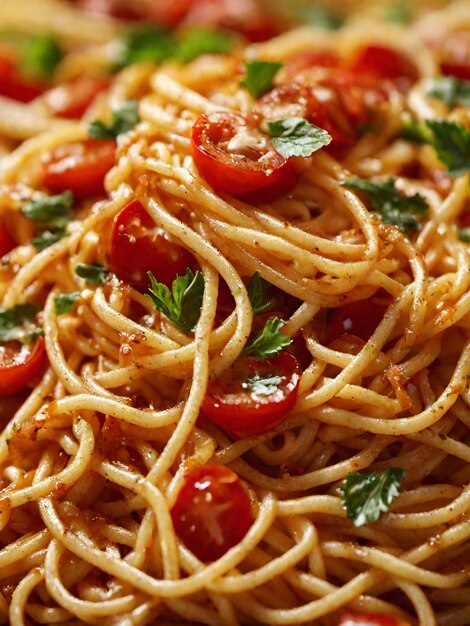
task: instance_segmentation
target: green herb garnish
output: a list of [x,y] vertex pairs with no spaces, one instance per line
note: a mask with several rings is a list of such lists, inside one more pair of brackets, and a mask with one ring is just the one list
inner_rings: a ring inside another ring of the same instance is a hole
[[458,229],[459,239],[464,242],[466,243],[470,243],[470,227],[463,227]]
[[243,381],[242,386],[243,388],[247,389],[257,396],[268,396],[274,394],[283,380],[283,377],[279,376],[274,376],[264,377],[257,375],[252,378],[248,378]]
[[273,80],[275,76],[282,67],[282,63],[258,61],[245,61],[245,78],[241,83],[253,97],[258,98],[270,91],[273,87]]
[[259,272],[255,272],[251,278],[247,289],[254,316],[267,311],[273,307],[273,301],[266,298],[267,289],[269,288],[270,284],[260,276]]
[[67,236],[66,230],[62,229],[58,229],[54,230],[50,230],[46,231],[30,240],[35,249],[39,252],[47,248],[56,243]]
[[177,276],[172,285],[172,291],[164,284],[157,281],[152,272],[147,272],[151,282],[150,296],[157,310],[161,312],[181,330],[186,334],[191,333],[195,328],[199,319],[201,310],[204,287],[204,278],[202,273],[198,271],[194,274],[188,267],[184,276]]
[[44,227],[55,229],[62,229],[68,224],[73,215],[73,193],[70,191],[66,191],[58,195],[50,196],[46,196],[38,200],[33,200],[26,203],[22,210],[23,215],[28,219],[33,221]]
[[384,17],[386,21],[402,25],[406,25],[410,22],[412,17],[410,8],[407,2],[401,1],[402,2],[397,2],[387,7]]
[[82,296],[82,292],[70,292],[54,296],[54,311],[56,315],[61,315],[67,313],[71,311],[74,305]]
[[87,284],[96,286],[104,283],[109,272],[109,270],[100,263],[90,264],[79,263],[75,269],[75,273],[80,277],[84,279]]
[[393,500],[399,495],[400,485],[404,478],[405,472],[402,468],[391,467],[381,471],[364,474],[354,472],[347,475],[342,484],[342,503],[349,519],[353,520],[354,525],[358,527],[378,520],[382,512],[387,512]]
[[411,196],[406,196],[395,187],[395,179],[391,178],[385,181],[377,183],[357,177],[353,177],[348,181],[343,183],[345,187],[367,193],[369,197],[372,207],[380,216],[384,223],[397,226],[402,232],[406,232],[418,230],[420,226],[420,222],[418,218],[426,215],[428,211],[428,206],[424,197],[417,193]]
[[470,80],[462,80],[452,76],[443,76],[427,82],[426,91],[427,94],[433,97],[441,100],[446,103],[449,108],[454,108],[456,104],[460,104],[464,106],[470,106]]
[[302,118],[294,117],[266,122],[272,139],[273,146],[277,152],[286,158],[294,156],[308,157],[316,151],[332,142],[332,137],[324,130],[314,125]]
[[38,80],[50,80],[53,76],[56,68],[63,56],[63,54],[57,42],[53,37],[39,35],[32,38],[21,46],[20,51],[20,61],[22,71],[27,75]]
[[32,333],[27,331],[25,327],[28,323],[32,323],[38,313],[41,309],[41,305],[30,303],[26,303],[13,306],[12,308],[0,310],[0,342],[5,342],[17,340],[21,341],[26,339]]
[[122,104],[120,107],[113,110],[111,122],[107,124],[100,120],[93,121],[89,126],[88,133],[91,138],[97,140],[116,139],[118,135],[131,131],[140,120],[138,109],[138,103],[133,99]]
[[342,27],[344,20],[338,15],[330,11],[324,6],[317,4],[312,5],[306,4],[300,6],[297,2],[294,9],[294,13],[293,17],[303,24],[310,26],[331,30],[337,30]]
[[161,62],[170,58],[174,55],[176,47],[176,42],[169,32],[156,26],[146,24],[129,29],[123,34],[120,41],[121,47],[118,60],[118,68],[141,62]]
[[292,343],[292,338],[279,332],[285,323],[281,318],[274,317],[267,320],[261,334],[247,343],[243,351],[242,356],[252,356],[258,359],[263,360],[275,355],[284,348]]
[[180,38],[175,53],[175,58],[183,63],[188,63],[199,56],[206,54],[223,54],[228,53],[232,50],[234,43],[233,38],[225,32],[201,26],[202,27],[196,27],[188,31]]

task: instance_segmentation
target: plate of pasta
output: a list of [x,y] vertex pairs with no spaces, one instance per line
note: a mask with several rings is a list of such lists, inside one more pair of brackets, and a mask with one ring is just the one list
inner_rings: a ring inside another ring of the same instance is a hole
[[213,0],[1,0],[0,39],[0,623],[15,626],[96,624],[111,626],[179,625],[468,626],[470,619],[470,11],[469,2],[272,2]]

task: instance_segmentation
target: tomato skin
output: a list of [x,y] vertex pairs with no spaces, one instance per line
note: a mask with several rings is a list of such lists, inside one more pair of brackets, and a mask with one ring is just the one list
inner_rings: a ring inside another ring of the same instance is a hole
[[13,238],[9,230],[4,226],[0,225],[0,258],[8,253],[16,247],[16,243]]
[[[284,351],[271,358],[262,361],[251,357],[241,357],[217,379],[210,383],[202,405],[202,410],[208,419],[229,433],[241,438],[267,432],[282,422],[292,410],[296,402],[300,380],[300,364],[295,356]],[[244,386],[244,381],[258,375],[262,377],[278,376],[282,378],[275,392],[269,395],[256,395]]]
[[[251,149],[254,158],[236,153],[231,154],[227,147],[228,142],[241,128],[246,127],[246,121],[241,115],[229,113],[213,113],[208,115],[202,114],[198,117],[193,127],[191,144],[194,161],[202,177],[219,193],[226,193],[239,198],[244,198],[254,201],[267,201],[287,192],[296,183],[296,175],[292,163],[273,150]],[[269,164],[261,163],[257,160],[268,152],[272,152]]]
[[466,209],[458,218],[458,223],[461,228],[466,228],[470,227],[470,209]]
[[49,91],[44,94],[44,101],[48,107],[55,116],[70,119],[80,119],[98,95],[109,87],[110,83],[108,79],[82,75],[75,78],[69,82],[59,86]]
[[462,31],[456,31],[446,36],[441,52],[441,73],[448,76],[452,76],[464,80],[470,80],[470,33],[466,30]]
[[44,92],[46,88],[45,85],[37,81],[21,76],[18,70],[17,63],[13,55],[7,52],[0,51],[0,95],[23,103],[27,103],[33,100]]
[[241,541],[253,523],[253,517],[249,498],[236,474],[227,467],[215,464],[208,464],[190,470],[185,477],[185,481],[177,496],[176,501],[171,511],[174,528],[176,533],[186,546],[192,552],[203,562],[218,560],[232,547]]
[[356,614],[348,613],[343,615],[338,626],[409,626],[408,623],[400,619],[390,616],[375,614]]
[[285,67],[285,72],[286,80],[288,81],[296,77],[304,71],[316,68],[335,68],[339,66],[340,62],[340,58],[334,52],[323,50],[314,50],[316,51],[303,52],[290,57],[287,61]]
[[384,47],[379,45],[368,45],[358,50],[352,61],[347,69],[354,74],[358,75],[367,74],[376,76],[379,78],[402,82],[405,89],[411,85],[418,77],[417,69],[410,59],[393,49]]
[[[18,350],[7,346],[0,348],[0,396],[8,396],[16,393],[25,387],[41,370],[45,356],[45,346],[43,337],[39,337],[32,346],[30,346],[26,354],[24,346],[18,354]],[[20,356],[25,358],[19,358]]]
[[173,281],[177,275],[183,275],[188,267],[193,268],[196,264],[194,256],[184,248],[169,240],[167,233],[156,225],[141,203],[135,200],[122,209],[114,218],[109,249],[110,269],[123,281],[142,291],[146,290],[151,285],[146,271],[151,271],[159,282],[163,283],[170,288]]
[[347,335],[355,337],[365,342],[367,342],[382,319],[387,307],[370,299],[351,303],[344,306],[334,311],[327,324],[324,341],[327,346],[340,337]]
[[66,190],[71,190],[76,198],[81,199],[96,195],[104,194],[104,177],[114,164],[116,144],[111,140],[96,141],[92,139],[61,145],[48,154],[42,164],[40,175],[41,182],[51,193],[60,193]]

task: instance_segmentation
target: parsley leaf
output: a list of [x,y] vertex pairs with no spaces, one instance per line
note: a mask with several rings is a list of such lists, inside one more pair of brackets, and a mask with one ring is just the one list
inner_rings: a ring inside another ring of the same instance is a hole
[[286,158],[293,156],[297,156],[308,157],[316,151],[329,144],[332,140],[331,136],[324,130],[314,125],[302,118],[294,117],[267,122],[269,132],[272,138],[272,142],[273,146],[277,152]]
[[261,334],[247,343],[242,353],[242,356],[252,356],[258,359],[263,360],[275,355],[284,348],[292,343],[292,338],[279,332],[285,323],[281,318],[274,317],[267,320]]
[[266,311],[273,307],[273,300],[266,300],[266,292],[269,287],[269,283],[260,276],[259,272],[255,272],[251,278],[247,289],[254,316]]
[[33,221],[45,227],[61,229],[65,227],[71,219],[73,215],[73,193],[70,191],[66,191],[58,195],[50,196],[46,196],[38,200],[33,200],[26,203],[22,210],[23,215],[28,219]]
[[268,396],[274,394],[278,389],[279,384],[283,381],[283,377],[279,376],[275,376],[263,377],[259,375],[256,375],[252,378],[248,378],[243,381],[242,387],[251,391],[255,396]]
[[75,271],[77,275],[85,280],[87,284],[92,285],[100,285],[104,283],[109,272],[109,270],[99,263],[91,264],[87,264],[81,263],[76,266]]
[[460,240],[466,243],[470,243],[470,227],[463,227],[458,229],[460,230],[458,231]]
[[353,520],[356,528],[371,522],[375,522],[379,519],[382,512],[387,512],[391,503],[399,494],[399,487],[405,476],[405,472],[402,468],[390,467],[382,471],[363,474],[354,472],[347,475],[342,484],[342,504],[346,511],[348,518]]
[[455,122],[443,120],[427,120],[425,124],[429,132],[429,136],[425,134],[426,139],[434,148],[440,161],[446,166],[451,177],[457,177],[464,174],[470,170],[470,133],[464,125]]
[[52,37],[48,36],[39,35],[30,39],[22,48],[20,56],[21,58],[21,68],[26,75],[39,80],[47,80],[51,79],[58,64],[61,61],[63,54],[56,40]]
[[164,284],[157,281],[152,273],[148,272],[152,287],[149,295],[158,311],[162,313],[180,329],[186,334],[188,334],[193,331],[199,319],[204,289],[204,278],[202,273],[198,271],[194,274],[188,267],[184,276],[177,276],[172,285],[172,291]]
[[31,242],[35,249],[39,252],[43,250],[56,243],[67,236],[67,232],[63,229],[47,230],[40,235],[39,235],[31,239]]
[[383,182],[377,183],[357,177],[353,177],[348,181],[343,184],[345,187],[367,193],[373,208],[381,216],[383,223],[395,225],[403,232],[418,230],[420,226],[419,219],[415,216],[425,216],[428,210],[428,206],[424,197],[417,193],[411,196],[406,196],[395,187],[395,179],[391,178]]
[[421,124],[415,120],[410,117],[406,117],[403,122],[403,125],[400,133],[400,137],[404,139],[412,142],[418,144],[425,143],[426,141]]
[[21,338],[21,341],[23,344],[30,345],[35,342],[38,338],[44,335],[43,329],[41,327],[37,327],[35,330]]
[[252,61],[245,61],[245,79],[241,83],[247,89],[250,94],[256,98],[258,98],[268,92],[273,88],[273,80],[278,71],[280,70],[283,64],[276,62]]
[[135,27],[130,29],[123,34],[120,41],[120,52],[118,56],[118,69],[139,62],[161,62],[170,58],[174,55],[176,47],[176,43],[169,32],[159,27],[147,24]]
[[33,303],[26,303],[13,306],[12,308],[0,310],[0,342],[6,342],[16,340],[21,340],[27,337],[29,333],[25,330],[25,325],[34,321],[37,314],[41,309],[41,306]]
[[407,2],[401,1],[402,2],[397,2],[387,7],[384,17],[386,21],[402,25],[406,25],[410,22],[412,17],[411,13],[410,8]]
[[67,313],[71,311],[74,305],[82,296],[82,292],[70,292],[54,296],[54,310],[56,315],[59,315]]
[[234,44],[233,38],[225,32],[205,27],[197,27],[185,32],[179,41],[174,57],[182,63],[188,63],[199,56],[205,54],[229,53],[232,49]]
[[93,121],[89,126],[88,133],[91,138],[97,140],[112,139],[116,139],[118,135],[129,132],[141,120],[138,111],[138,104],[136,100],[129,100],[117,108],[112,111],[112,116],[111,123],[107,124],[100,120]]
[[329,30],[338,30],[343,25],[344,20],[336,14],[333,13],[323,6],[318,4],[310,5],[304,5],[296,6],[294,16],[297,20],[306,25]]
[[460,104],[464,106],[470,106],[470,80],[461,80],[452,76],[443,76],[429,81],[426,87],[426,93],[431,96],[441,100],[446,103],[449,108],[453,108],[456,104]]

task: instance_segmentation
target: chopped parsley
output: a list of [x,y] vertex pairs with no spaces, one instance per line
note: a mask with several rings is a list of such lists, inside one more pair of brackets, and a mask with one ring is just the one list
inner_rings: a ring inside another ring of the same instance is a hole
[[0,310],[0,342],[14,341],[14,340],[30,342],[28,339],[31,335],[31,331],[26,328],[28,324],[33,323],[37,315],[41,309],[41,305],[30,303],[26,303],[13,306],[12,308]]
[[32,238],[31,242],[35,249],[39,252],[47,248],[56,243],[67,236],[67,232],[63,229],[57,229],[53,230],[48,230],[37,236]]
[[306,25],[329,30],[337,30],[342,27],[344,20],[337,14],[330,11],[325,7],[319,4],[305,4],[293,3],[295,8],[293,17],[298,21]]
[[62,229],[68,224],[73,215],[73,193],[70,191],[66,191],[60,194],[52,196],[45,196],[40,199],[27,202],[24,206],[22,210],[23,215],[28,219],[35,222],[45,228],[56,229]]
[[27,75],[38,80],[50,80],[53,76],[56,68],[63,56],[62,50],[55,39],[50,36],[38,35],[26,41],[20,50],[20,61],[22,71]]
[[75,304],[82,296],[82,292],[70,292],[54,296],[54,310],[56,315],[61,315],[70,312]]
[[258,98],[270,91],[273,87],[273,80],[276,75],[282,66],[282,63],[275,62],[255,61],[245,61],[245,78],[241,83],[253,97]]
[[178,41],[174,57],[182,63],[188,63],[199,56],[206,54],[223,54],[228,53],[232,50],[234,43],[233,38],[227,33],[222,31],[201,26],[199,26],[185,32]]
[[461,227],[463,228],[459,228],[458,232],[460,240],[466,243],[470,243],[470,227]]
[[426,215],[428,211],[428,206],[424,197],[417,193],[411,196],[407,196],[398,190],[395,186],[395,179],[391,178],[385,181],[377,183],[357,177],[354,177],[343,184],[348,188],[367,193],[373,209],[378,213],[384,223],[396,226],[403,232],[415,231],[420,228],[420,218]]
[[327,145],[332,141],[332,137],[324,130],[314,125],[302,118],[293,117],[274,121],[268,121],[267,123],[273,146],[277,152],[286,158],[297,156],[306,157],[311,156],[314,152]]
[[87,284],[96,286],[100,285],[104,283],[109,272],[109,270],[100,263],[89,264],[79,263],[75,269],[75,273],[80,277],[84,279]]
[[261,333],[255,338],[248,341],[242,353],[242,356],[251,356],[261,360],[274,356],[284,348],[292,343],[292,338],[279,332],[285,323],[282,319],[275,317],[268,319]]
[[247,389],[257,396],[268,396],[274,394],[283,380],[283,377],[274,375],[267,377],[263,377],[259,375],[256,375],[252,378],[248,378],[243,381],[242,386],[243,388]]
[[410,7],[408,3],[404,1],[400,1],[394,3],[387,7],[385,13],[384,17],[386,21],[397,24],[402,25],[406,25],[411,21],[412,17]]
[[138,62],[162,62],[172,57],[175,53],[176,43],[169,32],[159,27],[148,24],[144,24],[127,30],[122,36],[120,42],[120,49],[118,57],[118,69]]
[[453,108],[458,104],[465,106],[470,106],[470,80],[462,80],[452,76],[442,76],[427,82],[426,91],[427,94],[435,98],[442,100],[449,108]]
[[267,298],[267,290],[270,286],[268,282],[263,279],[258,272],[255,272],[250,280],[247,290],[254,316],[267,311],[273,307],[273,301]]
[[202,273],[198,270],[195,274],[188,268],[184,276],[177,276],[173,282],[171,292],[166,285],[157,281],[152,272],[147,272],[151,282],[151,287],[149,295],[158,311],[162,313],[181,330],[186,334],[191,333],[195,328],[199,319],[201,310],[204,287],[204,278]]
[[116,139],[118,135],[126,133],[132,130],[136,124],[141,120],[138,111],[138,104],[136,100],[131,100],[124,103],[118,108],[112,111],[111,123],[107,124],[100,120],[93,121],[89,126],[88,133],[91,138],[97,140]]
[[387,512],[392,502],[400,494],[400,485],[404,478],[405,472],[402,468],[391,467],[384,470],[367,474],[363,474],[355,472],[347,475],[341,486],[343,506],[349,519],[353,520],[355,526],[359,527],[378,520],[382,512]]

